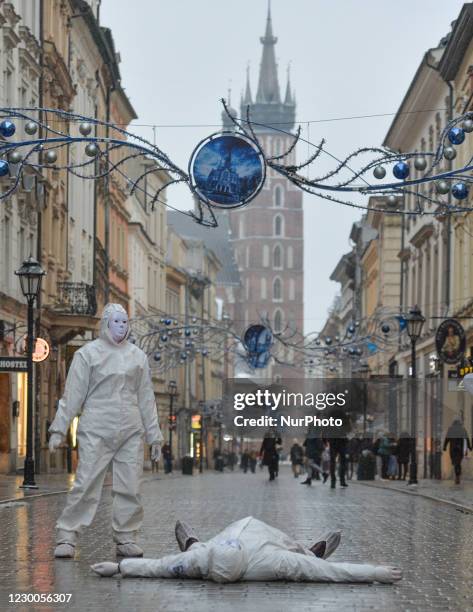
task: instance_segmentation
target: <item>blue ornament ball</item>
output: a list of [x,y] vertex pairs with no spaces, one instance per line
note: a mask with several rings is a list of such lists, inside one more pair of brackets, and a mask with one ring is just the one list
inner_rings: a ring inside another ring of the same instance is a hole
[[389,333],[390,329],[390,326],[387,324],[383,324],[381,328],[383,333],[385,334]]
[[465,139],[465,132],[462,128],[454,127],[449,130],[448,134],[448,138],[451,143],[455,145],[459,145],[463,143]]
[[409,175],[409,170],[410,172],[409,166],[406,162],[400,161],[394,165],[393,169],[393,173],[395,177],[396,178],[402,180],[406,179]]
[[8,162],[4,160],[0,160],[0,176],[6,176],[9,172],[9,164]]
[[3,120],[0,124],[0,133],[3,137],[7,138],[13,136],[16,130],[16,127],[14,123],[8,120]]
[[461,182],[454,184],[452,188],[452,196],[459,200],[463,200],[467,198],[468,196],[468,188],[466,184],[462,182]]

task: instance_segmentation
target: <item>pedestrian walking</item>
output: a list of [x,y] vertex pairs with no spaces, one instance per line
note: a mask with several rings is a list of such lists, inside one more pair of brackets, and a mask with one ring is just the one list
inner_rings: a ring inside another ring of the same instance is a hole
[[396,449],[398,465],[398,480],[406,480],[411,449],[412,447],[412,439],[407,432],[401,432],[400,436],[398,440]]
[[257,459],[257,455],[255,450],[251,450],[249,454],[249,465],[251,473],[255,474],[256,469]]
[[448,446],[452,464],[454,468],[455,480],[455,484],[460,484],[461,472],[461,467],[462,461],[468,450],[473,450],[467,432],[460,419],[456,418],[449,427],[444,443],[443,450],[446,451]]
[[293,473],[295,478],[298,478],[301,472],[303,461],[304,452],[302,447],[298,443],[297,439],[294,439],[294,442],[290,450],[290,456],[292,468]]
[[278,456],[277,446],[281,444],[281,439],[275,429],[271,428],[265,433],[260,452],[262,456],[262,464],[268,467],[269,476],[269,480],[273,481],[277,475],[279,455]]
[[249,461],[249,455],[247,450],[245,450],[242,454],[241,456],[240,467],[243,471],[243,473],[247,473]]
[[348,478],[350,481],[353,477],[353,474],[356,473],[356,466],[359,460],[360,451],[361,443],[361,439],[354,436],[349,439],[347,451],[348,473]]
[[[308,430],[307,436],[303,444],[305,451],[307,475],[305,480],[300,484],[310,486],[314,478],[320,480],[320,473],[323,472],[321,467],[322,455],[325,445],[320,432],[318,431],[312,426]],[[323,473],[324,484],[328,477],[328,473]]]
[[167,443],[165,443],[162,448],[162,454],[165,474],[168,474],[172,472],[172,454],[170,445]]
[[378,454],[381,458],[381,479],[388,479],[388,472],[390,457],[392,453],[393,449],[393,440],[388,433],[385,433],[380,439],[378,450]]

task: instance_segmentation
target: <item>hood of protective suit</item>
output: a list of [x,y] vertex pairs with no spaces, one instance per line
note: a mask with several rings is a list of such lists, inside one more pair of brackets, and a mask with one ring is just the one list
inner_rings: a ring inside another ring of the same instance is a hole
[[450,426],[447,433],[447,438],[467,438],[468,435],[460,419],[455,419]]
[[121,304],[113,303],[109,303],[104,308],[100,324],[99,333],[99,337],[104,340],[115,346],[120,346],[125,344],[130,334],[130,326],[128,323],[128,329],[122,341],[118,343],[113,338],[109,326],[109,322],[113,315],[118,312],[122,314],[128,315],[126,311]]
[[208,552],[208,578],[219,583],[238,581],[243,575],[247,566],[247,556],[240,542],[235,539],[219,542],[212,542]]

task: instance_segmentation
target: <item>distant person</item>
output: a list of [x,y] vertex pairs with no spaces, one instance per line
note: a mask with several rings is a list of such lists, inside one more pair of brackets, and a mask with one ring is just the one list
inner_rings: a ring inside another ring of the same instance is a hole
[[277,446],[281,444],[281,439],[275,429],[271,427],[265,434],[260,451],[260,455],[262,455],[262,464],[268,467],[269,476],[269,480],[273,481],[277,475],[279,455],[278,456]]
[[454,468],[455,478],[455,483],[460,485],[461,471],[461,466],[463,458],[467,453],[467,450],[472,450],[472,445],[470,442],[467,432],[459,418],[456,418],[449,427],[444,443],[443,450],[446,451],[448,446],[452,464]]
[[[324,442],[320,433],[314,427],[310,427],[307,433],[307,436],[303,444],[305,451],[307,475],[305,480],[299,484],[311,486],[313,478],[320,480],[320,475],[323,471],[321,466],[322,458],[322,453],[325,447]],[[323,473],[324,484],[328,478],[328,473]]]
[[165,474],[171,473],[172,471],[172,453],[170,445],[167,443],[165,443],[162,448],[162,454]]
[[249,456],[248,451],[244,451],[241,456],[240,468],[242,469],[244,473],[247,473],[249,460]]
[[251,450],[249,454],[249,462],[250,472],[254,474],[256,470],[257,460],[257,455],[255,450]]
[[398,475],[398,480],[406,480],[411,449],[412,447],[412,439],[407,432],[401,432],[399,439],[397,443],[397,447]]
[[302,467],[303,463],[303,459],[304,455],[303,449],[298,443],[296,438],[290,450],[290,456],[292,468],[293,473],[295,478],[298,478],[301,472]]

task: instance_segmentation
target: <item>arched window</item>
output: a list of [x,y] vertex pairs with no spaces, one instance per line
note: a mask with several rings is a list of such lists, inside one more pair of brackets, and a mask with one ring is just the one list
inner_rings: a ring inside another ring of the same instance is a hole
[[273,268],[276,269],[281,269],[282,267],[282,263],[283,259],[282,254],[282,250],[280,245],[276,245],[274,248],[273,253]]
[[287,267],[290,269],[292,269],[294,265],[293,247],[292,246],[288,246],[287,249]]
[[295,281],[292,277],[290,280],[289,278],[289,300],[295,300]]
[[276,334],[282,332],[283,328],[283,318],[282,311],[278,309],[278,310],[275,311],[274,315],[273,330]]
[[245,237],[244,218],[243,216],[240,216],[239,223],[239,238],[243,238]]
[[282,215],[277,215],[275,216],[274,221],[274,235],[277,236],[283,236],[284,232],[284,224]]
[[263,277],[261,279],[261,298],[262,300],[266,300],[267,298],[267,284],[266,279],[267,278]]
[[269,247],[266,243],[264,246],[263,244],[263,254],[262,252],[263,258],[263,267],[268,267],[269,265]]
[[281,301],[282,299],[282,283],[280,278],[276,277],[273,282],[273,300],[276,301]]
[[282,207],[283,205],[283,190],[281,186],[280,185],[276,185],[274,189],[274,206],[277,207]]

